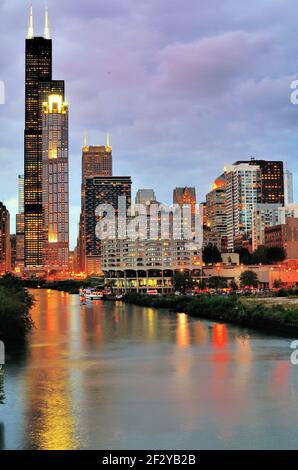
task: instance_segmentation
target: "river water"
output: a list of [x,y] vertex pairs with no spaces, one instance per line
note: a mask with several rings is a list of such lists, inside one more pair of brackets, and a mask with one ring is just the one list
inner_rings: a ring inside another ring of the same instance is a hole
[[5,449],[279,449],[298,449],[298,367],[290,364],[290,339],[279,338],[227,325],[194,319],[185,315],[126,305],[122,303],[104,302],[82,305],[78,297],[52,291],[34,291],[36,303],[33,309],[35,328],[31,336],[28,354],[16,362],[6,365],[4,380],[5,404],[0,406],[0,448]]

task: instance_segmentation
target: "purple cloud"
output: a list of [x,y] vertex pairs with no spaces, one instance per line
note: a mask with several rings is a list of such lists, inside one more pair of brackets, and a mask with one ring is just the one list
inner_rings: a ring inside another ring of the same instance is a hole
[[[82,1],[77,0],[65,1],[51,0],[49,4],[54,54],[54,78],[66,80],[67,98],[70,104],[70,132],[72,245],[76,239],[80,200],[80,162],[83,131],[87,130],[89,144],[103,144],[105,131],[111,131],[115,174],[132,175],[135,191],[141,186],[154,188],[160,200],[170,202],[173,187],[179,185],[195,185],[200,199],[209,191],[213,179],[222,172],[224,164],[253,155],[262,158],[285,159],[298,179],[298,170],[295,161],[298,141],[297,124],[298,108],[290,103],[290,81],[296,77],[298,67],[294,58],[298,57],[298,45],[296,40],[295,5],[294,0],[251,0],[247,6],[235,0],[189,0],[184,4],[177,0],[155,0],[140,2],[136,0]],[[24,94],[24,40],[26,33],[28,2],[2,0],[0,7],[1,18],[5,18],[1,25],[0,79],[5,81],[7,102],[0,109],[0,200],[6,202],[14,216],[17,194],[17,175],[22,172],[23,160]],[[36,33],[43,34],[42,4],[35,1],[34,8]]]

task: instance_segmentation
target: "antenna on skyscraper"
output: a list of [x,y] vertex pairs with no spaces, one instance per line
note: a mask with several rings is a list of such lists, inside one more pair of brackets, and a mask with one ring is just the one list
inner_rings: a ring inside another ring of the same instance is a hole
[[46,4],[45,11],[45,26],[44,35],[45,39],[50,39],[50,33],[49,16],[48,7]]
[[32,0],[30,3],[29,26],[28,24],[28,34],[27,38],[29,39],[33,39],[34,35],[33,18],[33,11]]
[[83,146],[83,147],[87,147],[87,136],[86,131],[84,131]]
[[110,147],[110,134],[111,133],[107,132],[106,137],[106,147]]

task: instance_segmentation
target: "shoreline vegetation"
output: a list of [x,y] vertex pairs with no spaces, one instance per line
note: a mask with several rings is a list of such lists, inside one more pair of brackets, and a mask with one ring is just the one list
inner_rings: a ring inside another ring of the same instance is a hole
[[249,328],[279,335],[287,335],[291,337],[298,337],[298,306],[292,307],[279,305],[272,305],[268,306],[261,303],[262,299],[256,299],[251,303],[244,302],[243,300],[235,295],[227,296],[214,296],[207,294],[202,294],[195,297],[185,296],[151,297],[147,295],[131,293],[124,296],[124,302],[140,306],[158,309],[165,309],[179,313],[185,313],[193,317],[220,322],[233,324],[240,327]]
[[90,279],[84,280],[76,280],[71,279],[67,280],[55,281],[51,281],[27,280],[21,281],[26,288],[35,289],[39,288],[44,290],[49,289],[68,293],[72,295],[79,294],[80,287],[81,288],[93,287],[98,286],[98,279],[94,281],[94,280]]
[[0,279],[0,340],[5,344],[6,350],[17,348],[23,346],[27,335],[31,330],[33,326],[33,321],[30,314],[31,307],[33,306],[34,300],[22,283],[18,278],[17,278],[9,274]]

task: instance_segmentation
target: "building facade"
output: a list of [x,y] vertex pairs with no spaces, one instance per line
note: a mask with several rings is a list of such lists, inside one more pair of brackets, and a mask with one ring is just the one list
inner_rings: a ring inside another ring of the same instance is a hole
[[42,194],[43,216],[43,231],[44,235],[43,252],[43,266],[48,270],[54,269],[59,271],[68,270],[69,252],[69,180],[68,157],[68,104],[64,102],[62,95],[49,95],[48,100],[43,103],[42,152],[43,157],[42,162]]
[[[120,208],[118,205],[118,197],[125,197],[124,206],[122,209],[126,212],[131,203],[131,188],[132,182],[130,177],[115,176],[113,177],[87,177],[85,181],[85,234],[86,238],[85,242],[86,246],[87,272],[90,273],[90,269],[94,270],[97,265],[96,272],[100,272],[102,240],[99,239],[96,233],[96,226],[102,217],[96,215],[96,210],[99,205],[110,205],[115,211],[116,216]],[[117,236],[117,224],[111,228],[113,233],[108,234],[110,237]]]
[[239,161],[235,163],[235,165],[242,164],[248,164],[254,166],[256,165],[259,166],[261,173],[261,203],[266,204],[284,204],[284,166],[282,161],[273,161],[261,160],[253,158],[248,161]]
[[11,255],[10,234],[10,216],[9,212],[5,206],[1,201],[0,203],[0,274],[4,274],[11,271]]
[[28,35],[26,42],[25,65],[25,121],[24,144],[24,216],[25,242],[25,266],[28,268],[38,268],[42,266],[43,262],[43,219],[42,196],[42,106],[50,94],[58,94],[62,95],[64,100],[64,81],[52,81],[52,42],[49,33],[47,10],[46,11],[46,20],[45,37],[34,37],[33,24],[33,14],[31,5]]
[[261,202],[261,192],[262,188],[261,181],[261,171],[259,166],[245,163],[226,166],[225,171],[227,182],[226,190],[227,202],[227,232],[228,242],[227,246],[229,251],[234,251],[234,240],[240,236],[244,239],[251,238],[252,234],[252,212],[255,205]]
[[147,205],[155,201],[156,201],[156,197],[155,193],[153,189],[139,189],[137,192],[136,196],[135,201],[136,204],[140,204]]
[[288,260],[298,260],[298,218],[288,217],[286,222],[287,223],[265,228],[265,245],[267,248],[274,247],[280,247],[285,249]]
[[279,216],[279,208],[282,208],[281,204],[256,204],[253,210],[252,217],[252,250],[254,251],[260,246],[265,245],[265,228],[279,224],[280,217]]
[[285,205],[294,203],[294,197],[293,178],[293,173],[288,170],[285,170],[284,173],[284,191],[285,201]]
[[211,243],[216,245],[220,252],[224,252],[227,244],[227,212],[226,189],[227,183],[225,174],[222,174],[215,180],[211,191],[206,196],[206,210],[207,222],[205,230],[205,240],[204,245]]
[[25,259],[24,244],[25,231],[24,208],[24,175],[18,175],[18,212],[16,216],[16,262],[15,267],[17,272],[19,273],[23,272]]
[[85,231],[86,223],[86,178],[105,177],[111,177],[113,173],[113,169],[112,148],[110,144],[109,136],[107,136],[106,146],[87,146],[86,137],[82,150],[82,171],[81,194],[81,210],[79,226],[79,234],[77,246],[77,264],[78,262],[77,270],[83,272],[93,269],[89,261],[89,269],[87,265],[86,240],[86,235]]

